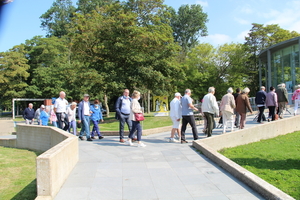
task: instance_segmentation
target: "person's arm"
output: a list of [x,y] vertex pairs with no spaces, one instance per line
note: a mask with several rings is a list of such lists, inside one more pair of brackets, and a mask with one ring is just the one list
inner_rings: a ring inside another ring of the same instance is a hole
[[117,114],[120,114],[120,109],[121,97],[119,97],[116,102],[115,105],[115,109]]
[[136,100],[137,101],[133,100],[132,103],[131,109],[133,113],[142,113],[141,108],[138,101]]
[[81,123],[82,117],[82,108],[83,110],[82,106],[83,108],[83,104],[81,101],[78,106],[78,113],[79,121],[77,122]]
[[26,121],[27,111],[26,113],[27,109],[26,107],[23,112],[23,117]]
[[277,94],[275,92],[273,96],[274,98],[275,106],[278,107]]
[[246,97],[245,102],[246,102],[246,106],[249,110],[251,114],[253,113],[250,103],[249,99],[250,98]]

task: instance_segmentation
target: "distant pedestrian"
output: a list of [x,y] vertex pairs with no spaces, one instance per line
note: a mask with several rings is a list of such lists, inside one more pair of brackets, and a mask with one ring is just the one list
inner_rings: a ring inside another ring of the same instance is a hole
[[40,117],[41,109],[41,105],[35,112],[34,118],[36,119],[38,125],[40,125]]
[[266,101],[266,106],[268,107],[269,111],[268,121],[270,121],[270,118],[273,122],[275,119],[275,111],[278,106],[277,98],[277,94],[275,93],[275,89],[272,85],[270,88],[270,92],[268,94],[267,92]]
[[78,109],[78,113],[79,121],[77,122],[81,123],[82,128],[81,129],[79,137],[79,139],[84,140],[83,136],[85,132],[86,134],[87,141],[93,141],[90,136],[90,107],[89,96],[88,94],[84,94],[83,100],[79,103]]
[[288,96],[287,91],[285,87],[285,84],[283,83],[278,85],[278,89],[275,91],[277,95],[278,101],[278,109],[277,113],[280,119],[281,118],[282,120],[283,116],[283,113],[286,108],[286,104],[288,104]]
[[180,120],[182,116],[182,108],[180,100],[181,98],[181,94],[177,92],[175,95],[174,99],[170,102],[170,117],[172,121],[173,124],[171,132],[171,136],[169,140],[171,142],[179,142],[175,139],[174,138],[175,132],[177,132],[179,137],[179,141],[181,141],[180,126]]
[[138,101],[140,98],[140,92],[136,91],[134,91],[132,95],[132,99],[131,106],[130,115],[129,119],[132,120],[132,128],[128,137],[128,139],[126,142],[127,145],[133,146],[132,140],[134,136],[134,132],[137,131],[137,135],[138,147],[146,147],[146,145],[145,144],[141,142],[142,130],[142,128],[140,124],[140,121],[136,121],[135,114],[136,113],[143,113],[139,102]]
[[31,103],[29,103],[27,108],[25,108],[25,110],[23,112],[23,117],[24,119],[26,124],[33,124],[34,120],[34,118],[35,112],[33,108],[33,104]]
[[73,135],[77,136],[77,131],[76,116],[76,108],[77,104],[76,102],[72,102],[70,106],[68,107],[67,112],[69,123],[69,127],[68,132],[72,133],[71,132],[71,127],[72,129]]
[[[128,89],[125,89],[123,92],[123,96],[119,97],[115,104],[116,115],[116,119],[120,120],[119,121],[119,130],[120,142],[123,143],[125,142],[124,137],[124,129],[125,121],[127,125],[130,133],[132,126],[132,122],[129,118],[130,112],[130,105],[132,100],[129,95],[130,94]],[[134,137],[133,139],[135,139]]]
[[207,126],[205,134],[208,136],[206,137],[210,137],[212,136],[212,132],[214,125],[214,115],[218,116],[219,114],[219,108],[216,99],[215,95],[214,97],[215,92],[215,88],[213,87],[209,87],[208,92],[209,93],[205,95],[203,99],[202,107],[202,111],[204,114],[207,121]]
[[263,86],[261,86],[259,91],[256,93],[255,102],[256,106],[258,107],[259,111],[257,122],[260,123],[261,123],[261,120],[266,121],[266,118],[264,114],[265,106],[266,97],[267,93],[265,91],[265,87]]
[[222,97],[221,103],[220,106],[220,110],[222,114],[223,126],[223,133],[225,133],[226,132],[227,124],[230,123],[231,131],[235,130],[234,129],[234,124],[233,120],[234,110],[236,106],[235,104],[235,100],[233,94],[232,96],[233,90],[234,89],[230,88],[227,91],[228,93]]
[[91,134],[91,138],[94,139],[95,139],[94,135],[97,134],[99,138],[99,139],[103,139],[104,137],[101,135],[98,124],[99,124],[100,120],[102,122],[104,122],[101,110],[99,103],[100,105],[100,103],[98,99],[97,98],[94,102],[94,105],[91,105],[90,108],[91,114],[90,118],[93,124],[93,128]]
[[181,138],[181,143],[189,143],[186,141],[185,134],[185,133],[187,125],[188,123],[192,127],[193,139],[196,140],[198,139],[198,133],[195,121],[193,110],[194,110],[198,111],[198,107],[197,109],[193,104],[193,99],[191,98],[191,94],[192,94],[190,89],[186,89],[185,91],[185,95],[181,98],[182,110],[182,119]]
[[54,108],[53,104],[50,109],[50,122],[54,127],[58,127],[57,124],[57,117],[55,113],[53,108]]
[[55,101],[54,107],[54,111],[56,114],[58,120],[57,125],[58,123],[58,128],[62,129],[66,131],[67,131],[69,127],[69,122],[68,117],[67,113],[66,115],[68,102],[65,98],[66,95],[64,91],[61,91],[59,94],[59,99],[58,97]]
[[298,85],[297,84],[296,89],[293,93],[292,100],[294,100],[294,116],[297,115],[298,105],[299,107],[300,101],[300,85]]
[[240,122],[240,129],[244,129],[246,121],[246,119],[247,107],[251,114],[253,113],[250,103],[248,95],[250,91],[250,90],[247,86],[242,92],[242,94],[237,97],[237,105],[236,109],[239,113],[241,117]]
[[[237,113],[236,108],[234,109],[235,119],[235,123],[234,121],[236,128],[238,128],[240,127],[240,116],[238,112]],[[241,90],[242,89],[238,88],[236,89],[236,93],[233,94],[235,101],[236,106],[237,106],[237,100],[236,102],[237,97],[241,94]]]
[[44,105],[41,105],[40,110],[40,124],[43,126],[48,126],[49,116],[49,111],[48,107],[47,110]]

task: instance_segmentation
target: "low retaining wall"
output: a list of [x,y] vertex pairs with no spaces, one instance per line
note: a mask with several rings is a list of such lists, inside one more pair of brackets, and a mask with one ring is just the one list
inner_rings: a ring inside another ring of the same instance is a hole
[[53,127],[42,126],[32,125],[17,125],[17,137],[16,148],[23,148],[40,151],[46,151],[36,158],[37,188],[37,199],[50,199],[54,198],[59,191],[64,182],[78,161],[78,138],[75,136],[60,129]]
[[270,184],[260,178],[239,165],[217,152],[219,150],[226,148],[233,147],[241,145],[259,141],[265,139],[273,138],[280,135],[284,135],[290,133],[300,130],[300,123],[299,125],[300,116],[296,116],[275,121],[263,124],[253,127],[213,137],[208,138],[201,140],[193,141],[193,146],[200,151],[206,156],[236,177],[248,185],[259,193],[263,196],[268,199],[284,199],[282,200],[295,199],[277,188]]

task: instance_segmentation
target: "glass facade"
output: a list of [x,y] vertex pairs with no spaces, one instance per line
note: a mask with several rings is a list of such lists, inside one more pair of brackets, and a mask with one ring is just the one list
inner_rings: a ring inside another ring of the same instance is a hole
[[299,63],[299,45],[297,44],[282,49],[272,53],[271,56],[271,85],[275,87],[279,84],[284,82],[289,93],[292,93],[295,85],[300,84],[300,78],[299,74],[300,70]]
[[261,53],[259,56],[260,64],[260,69],[259,73],[260,77],[260,86],[262,85],[266,86],[267,91],[269,91],[270,86],[277,88],[277,85],[281,83],[285,83],[287,90],[289,94],[289,103],[292,103],[291,98],[292,94],[295,89],[295,86],[300,84],[300,66],[299,59],[300,37],[297,37],[278,44],[274,45],[263,51]]

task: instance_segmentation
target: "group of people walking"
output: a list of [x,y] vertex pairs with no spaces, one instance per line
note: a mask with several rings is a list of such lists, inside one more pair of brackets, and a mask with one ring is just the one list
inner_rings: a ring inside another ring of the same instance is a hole
[[[33,108],[33,104],[29,103],[28,107],[24,110],[23,115],[26,124],[33,124],[36,119],[38,125],[48,126],[49,120],[52,125],[59,128],[69,132],[77,136],[77,121],[76,119],[77,103],[73,102],[69,105],[68,101],[65,98],[66,95],[64,91],[61,91],[58,98],[53,102],[55,106],[50,106],[51,110],[42,104],[36,111]],[[100,139],[104,139],[100,132],[98,124],[100,121],[104,122],[100,106],[100,102],[96,99],[93,105],[90,105],[89,99],[89,95],[85,94],[82,101],[78,104],[78,115],[79,119],[78,123],[82,126],[79,136],[80,140],[84,140],[83,135],[85,132],[86,134],[87,141],[91,141],[93,140],[96,133]],[[90,120],[94,124],[91,134],[90,131]]]

